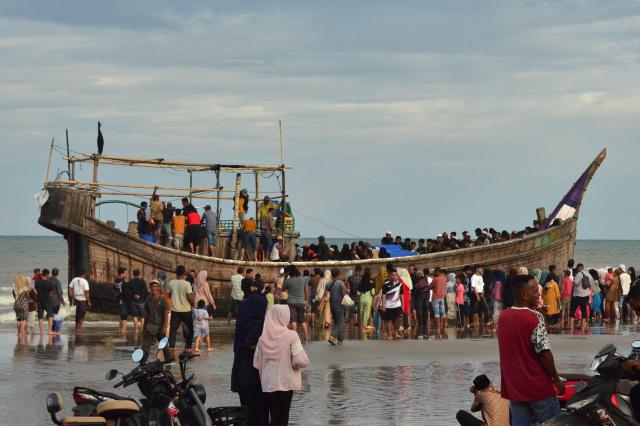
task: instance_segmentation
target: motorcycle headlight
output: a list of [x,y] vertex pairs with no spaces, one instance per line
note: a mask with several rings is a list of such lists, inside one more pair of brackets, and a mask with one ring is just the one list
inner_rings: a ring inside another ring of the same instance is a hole
[[597,400],[598,396],[599,395],[594,395],[587,398],[582,399],[578,401],[568,404],[567,404],[566,408],[572,410],[578,410],[591,403]]

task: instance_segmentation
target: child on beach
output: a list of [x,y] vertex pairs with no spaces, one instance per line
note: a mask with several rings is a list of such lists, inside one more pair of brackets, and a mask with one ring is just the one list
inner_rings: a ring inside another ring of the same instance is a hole
[[275,302],[275,298],[273,292],[273,291],[270,285],[267,285],[264,290],[266,299],[267,301],[267,310],[268,310],[273,306]]
[[207,351],[213,351],[209,334],[209,314],[206,308],[206,302],[203,300],[199,300],[196,308],[192,309],[195,342],[194,343],[194,352],[200,352],[199,346],[203,339],[207,344]]
[[458,329],[462,329],[463,327],[464,304],[465,292],[465,288],[463,283],[465,278],[463,274],[456,275],[456,285],[455,289],[456,293],[455,300],[456,305],[457,323]]

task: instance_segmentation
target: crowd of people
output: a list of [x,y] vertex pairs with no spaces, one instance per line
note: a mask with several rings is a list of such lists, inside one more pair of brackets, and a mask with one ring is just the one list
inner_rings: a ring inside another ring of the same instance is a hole
[[[206,245],[208,255],[213,256],[220,254],[217,249],[220,230],[219,218],[210,205],[206,205],[200,214],[188,198],[181,198],[182,208],[175,208],[171,202],[164,203],[154,191],[150,202],[143,201],[137,213],[137,235],[144,240],[191,253],[200,253],[200,248]],[[286,261],[290,259],[283,249],[282,238],[281,207],[266,196],[258,207],[256,218],[248,216],[248,192],[244,188],[240,193],[236,207],[239,226],[237,232],[238,237],[237,248],[239,252],[238,258],[244,260]],[[290,211],[286,210],[285,217],[290,216]]]

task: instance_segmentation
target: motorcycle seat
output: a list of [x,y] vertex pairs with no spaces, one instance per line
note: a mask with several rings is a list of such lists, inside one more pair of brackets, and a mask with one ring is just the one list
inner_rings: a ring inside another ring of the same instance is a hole
[[63,419],[63,424],[69,426],[102,426],[107,424],[106,418],[102,417],[83,417],[76,416],[72,417],[67,417]]
[[111,419],[125,416],[129,416],[138,413],[140,409],[138,405],[132,401],[128,400],[112,400],[108,401],[105,401],[99,404],[96,408],[97,414],[106,418]]
[[118,400],[124,400],[129,398],[110,392],[102,391],[98,391],[93,389],[82,387],[74,387],[74,393],[82,393],[101,397],[109,399]]

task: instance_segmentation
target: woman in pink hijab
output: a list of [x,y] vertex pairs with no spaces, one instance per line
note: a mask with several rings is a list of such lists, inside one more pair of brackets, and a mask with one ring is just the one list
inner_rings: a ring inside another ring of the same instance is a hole
[[309,359],[302,345],[297,332],[288,329],[290,317],[290,311],[288,305],[274,305],[267,313],[262,333],[257,345],[254,357],[254,366],[259,372],[261,380],[262,389],[270,416],[269,426],[284,426],[288,425],[289,413],[293,392],[301,389],[301,369],[307,367],[309,363]]
[[212,317],[213,311],[217,309],[216,305],[211,293],[209,285],[207,281],[208,273],[204,270],[198,273],[195,279],[193,287],[194,291],[194,306],[197,306],[200,300],[204,300],[208,312]]

